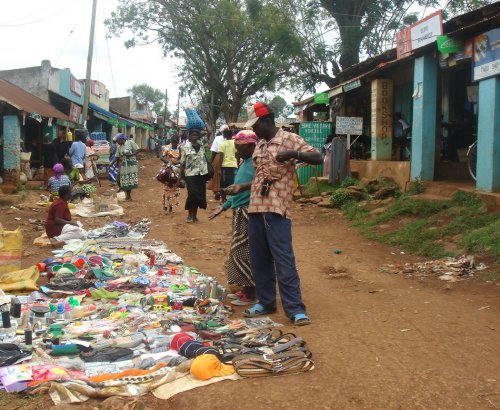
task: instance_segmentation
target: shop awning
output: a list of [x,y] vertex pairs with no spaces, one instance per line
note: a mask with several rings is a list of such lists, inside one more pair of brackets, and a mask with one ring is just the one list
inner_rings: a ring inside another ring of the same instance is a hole
[[136,125],[135,123],[127,119],[121,117],[117,120],[119,121],[119,126],[121,122],[122,123],[126,124],[128,126],[135,127]]
[[5,102],[19,110],[29,113],[36,113],[45,118],[54,118],[69,121],[69,116],[58,110],[47,102],[35,96],[5,80],[0,79],[0,100]]
[[93,110],[97,114],[96,116],[104,120],[107,120],[111,118],[115,119],[119,117],[118,116],[92,103],[89,103],[89,108]]

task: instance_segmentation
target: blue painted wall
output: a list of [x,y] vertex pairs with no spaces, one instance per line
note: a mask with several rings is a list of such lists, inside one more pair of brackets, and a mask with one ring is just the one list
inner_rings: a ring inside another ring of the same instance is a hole
[[411,179],[434,180],[435,152],[436,116],[438,63],[433,56],[426,55],[415,59],[414,64],[414,90],[420,90],[420,95],[414,97],[413,106],[412,148],[411,161]]
[[59,70],[59,94],[67,99],[76,103],[83,106],[84,85],[82,82],[82,95],[80,96],[71,91],[70,87],[71,81],[71,74],[70,70]]
[[16,115],[5,115],[3,118],[3,136],[4,140],[3,151],[4,170],[15,170],[20,169],[20,126],[19,117]]
[[477,188],[489,192],[496,192],[500,191],[500,77],[495,77],[480,81],[479,86],[478,127],[477,176]]

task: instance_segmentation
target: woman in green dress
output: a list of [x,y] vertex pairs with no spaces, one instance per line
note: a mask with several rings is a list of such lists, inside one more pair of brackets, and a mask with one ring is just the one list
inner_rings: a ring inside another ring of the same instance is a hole
[[127,201],[132,201],[131,193],[132,189],[138,188],[138,164],[136,156],[139,149],[138,145],[134,141],[127,138],[127,136],[122,133],[118,133],[115,138],[118,145],[115,156],[115,158],[109,165],[110,168],[117,160],[119,164],[119,181],[121,190],[125,192]]

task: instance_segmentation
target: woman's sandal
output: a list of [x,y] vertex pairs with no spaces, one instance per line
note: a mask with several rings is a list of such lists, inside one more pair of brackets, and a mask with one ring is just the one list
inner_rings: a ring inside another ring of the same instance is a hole
[[253,306],[249,308],[244,311],[244,316],[247,317],[251,318],[259,316],[271,314],[276,312],[276,309],[270,309],[258,303]]
[[312,323],[306,314],[302,313],[294,315],[293,320],[294,325],[299,326],[303,326],[308,325]]

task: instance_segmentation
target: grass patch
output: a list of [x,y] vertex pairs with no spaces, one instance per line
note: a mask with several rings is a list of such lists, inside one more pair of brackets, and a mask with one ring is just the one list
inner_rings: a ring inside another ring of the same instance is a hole
[[445,201],[434,201],[418,199],[414,199],[402,197],[388,207],[388,209],[383,213],[374,218],[370,223],[373,226],[399,217],[408,215],[423,218],[427,218],[449,208],[450,203]]
[[466,250],[472,252],[485,253],[495,257],[498,263],[500,260],[500,218],[498,218],[487,226],[479,227],[468,232],[462,237],[460,244]]
[[306,196],[307,196],[311,197],[320,195],[319,193],[318,195],[318,184],[320,186],[319,187],[320,193],[325,192],[332,192],[337,188],[339,188],[329,184],[325,181],[319,181],[317,186],[315,179],[311,178],[306,184],[302,186],[302,189]]
[[[346,199],[339,207],[344,211],[345,215],[366,237],[389,245],[402,247],[409,252],[428,257],[437,258],[454,255],[443,246],[449,242],[455,244],[460,248],[457,253],[468,252],[478,255],[494,257],[500,265],[500,212],[492,213],[480,212],[481,202],[473,195],[466,193],[460,193],[451,201],[435,201],[403,196],[387,207],[384,212],[375,216],[371,215],[369,211],[360,207],[358,203]],[[389,232],[379,229],[379,225],[390,222],[395,228]],[[408,221],[404,224],[397,223],[403,218]]]

